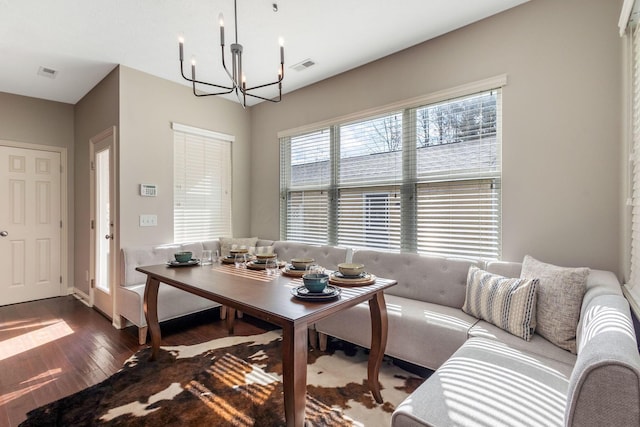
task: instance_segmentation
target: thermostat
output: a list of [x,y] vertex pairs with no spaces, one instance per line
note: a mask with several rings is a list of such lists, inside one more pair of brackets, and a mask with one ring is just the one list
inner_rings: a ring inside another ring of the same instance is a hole
[[140,184],[140,195],[142,196],[151,197],[155,197],[157,194],[157,189],[156,185],[148,184]]

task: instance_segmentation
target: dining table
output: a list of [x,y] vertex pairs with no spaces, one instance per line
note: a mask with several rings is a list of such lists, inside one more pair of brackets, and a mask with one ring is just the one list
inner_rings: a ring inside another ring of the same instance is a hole
[[137,270],[147,275],[144,297],[144,311],[151,337],[151,359],[156,359],[162,341],[158,315],[158,291],[161,283],[219,303],[228,308],[226,320],[229,333],[233,334],[236,310],[282,328],[282,376],[285,420],[288,427],[303,427],[305,419],[307,372],[308,330],[315,322],[361,303],[368,303],[371,323],[371,345],[368,362],[367,379],[373,398],[379,403],[383,402],[378,376],[386,346],[388,330],[388,322],[384,294],[384,290],[397,284],[396,280],[385,278],[376,278],[368,284],[353,286],[334,286],[326,298],[305,295],[302,278],[283,274],[283,270],[270,271],[236,267],[232,264],[215,263],[211,265],[196,265],[180,267],[165,264],[136,267]]

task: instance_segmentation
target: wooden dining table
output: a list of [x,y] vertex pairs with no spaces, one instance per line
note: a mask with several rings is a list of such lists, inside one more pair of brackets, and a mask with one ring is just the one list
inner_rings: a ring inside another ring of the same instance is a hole
[[157,306],[159,284],[163,283],[204,298],[221,303],[229,309],[226,319],[229,332],[233,333],[234,311],[238,310],[278,326],[282,329],[282,355],[284,403],[285,418],[287,426],[303,427],[305,418],[307,371],[308,328],[319,320],[361,303],[368,302],[371,320],[371,349],[368,361],[368,383],[374,399],[379,403],[383,403],[378,376],[386,345],[388,329],[387,314],[383,290],[398,283],[393,279],[376,278],[375,283],[363,286],[339,288],[341,292],[338,297],[324,301],[306,301],[292,294],[292,289],[303,285],[302,278],[286,276],[280,272],[273,274],[262,271],[236,267],[232,265],[216,264],[205,266],[172,267],[163,264],[135,268],[147,276],[144,298],[144,310],[151,337],[152,359],[156,359],[161,342],[161,332],[158,320]]

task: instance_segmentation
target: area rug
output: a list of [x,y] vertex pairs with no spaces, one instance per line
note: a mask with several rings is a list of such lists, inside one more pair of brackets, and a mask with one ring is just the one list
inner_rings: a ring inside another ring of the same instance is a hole
[[[101,383],[29,412],[21,426],[278,426],[285,425],[282,388],[281,333],[277,330],[258,335],[227,337],[192,346],[162,346],[156,361],[148,361],[150,348],[143,349],[127,360],[121,370]],[[400,368],[385,358],[379,377],[385,402],[377,405],[367,387],[367,351],[340,341],[335,341],[326,352],[309,349],[308,360],[306,416],[308,426],[389,426],[393,409],[424,380]]]

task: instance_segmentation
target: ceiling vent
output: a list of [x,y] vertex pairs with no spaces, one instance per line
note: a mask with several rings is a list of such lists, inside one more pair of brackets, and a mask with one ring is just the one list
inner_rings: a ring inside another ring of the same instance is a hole
[[291,68],[297,71],[302,71],[307,69],[315,65],[314,61],[310,59],[307,59],[290,67]]
[[37,75],[53,79],[57,76],[58,71],[54,69],[46,67],[40,66]]

